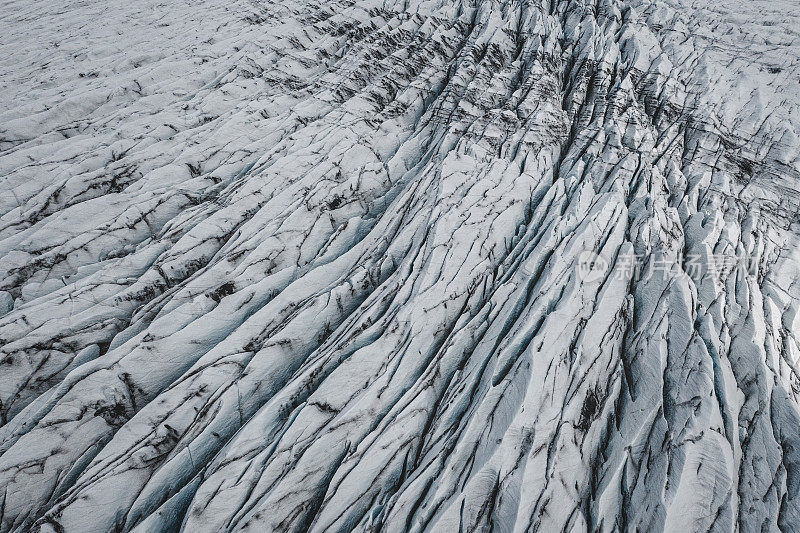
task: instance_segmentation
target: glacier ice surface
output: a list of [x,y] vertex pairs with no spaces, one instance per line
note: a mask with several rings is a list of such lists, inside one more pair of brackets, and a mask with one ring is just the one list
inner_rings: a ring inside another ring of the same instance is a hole
[[722,531],[795,530],[800,522],[800,9],[795,0],[235,0],[107,2],[8,0],[0,16],[0,469],[0,532],[21,531]]

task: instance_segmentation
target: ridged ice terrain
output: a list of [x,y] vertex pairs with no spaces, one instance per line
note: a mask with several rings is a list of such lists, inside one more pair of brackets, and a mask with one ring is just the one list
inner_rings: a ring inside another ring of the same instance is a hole
[[119,0],[2,0],[0,24],[0,532],[235,531],[527,532],[588,531],[798,531],[800,521],[800,3],[794,0]]

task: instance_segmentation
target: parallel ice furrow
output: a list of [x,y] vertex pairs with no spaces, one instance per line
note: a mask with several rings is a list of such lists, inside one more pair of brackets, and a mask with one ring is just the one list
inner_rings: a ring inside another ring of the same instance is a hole
[[4,99],[0,108],[0,471],[0,531],[348,531],[787,530],[800,519],[800,284],[800,91],[800,13],[792,3],[657,0],[229,2],[54,7],[15,0],[2,17],[13,31],[1,37]]

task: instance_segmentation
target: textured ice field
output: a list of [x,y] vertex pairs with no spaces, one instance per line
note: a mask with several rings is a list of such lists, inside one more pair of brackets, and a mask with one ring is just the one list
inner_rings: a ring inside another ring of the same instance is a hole
[[187,1],[3,0],[0,4],[0,532],[224,531],[796,531],[800,523],[800,3],[795,0],[217,0]]

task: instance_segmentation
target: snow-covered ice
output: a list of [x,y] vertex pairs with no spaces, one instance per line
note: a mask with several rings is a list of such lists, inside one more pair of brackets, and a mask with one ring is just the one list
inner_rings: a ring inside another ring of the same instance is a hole
[[794,531],[800,522],[800,5],[794,0],[189,0],[123,2],[6,0],[0,20],[0,532],[213,531]]

